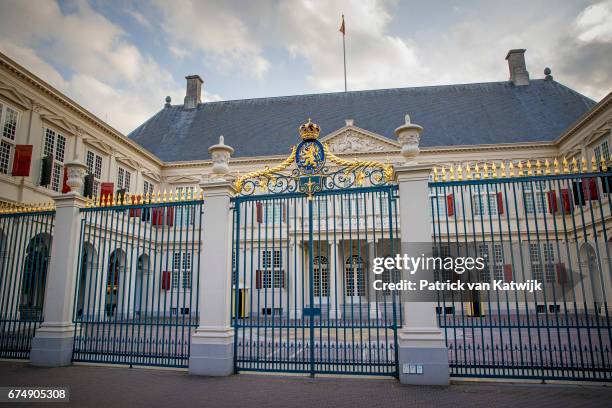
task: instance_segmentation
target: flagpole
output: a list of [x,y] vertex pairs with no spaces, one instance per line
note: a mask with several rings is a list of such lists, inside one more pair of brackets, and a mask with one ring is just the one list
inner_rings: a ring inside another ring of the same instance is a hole
[[347,82],[346,63],[346,57],[345,40],[345,36],[343,33],[343,51],[344,69],[344,78],[345,92],[347,92]]
[[346,58],[345,37],[345,28],[344,15],[342,15],[342,26],[341,30],[343,37],[343,54],[344,74],[344,78],[345,92],[347,92],[347,83],[346,62]]

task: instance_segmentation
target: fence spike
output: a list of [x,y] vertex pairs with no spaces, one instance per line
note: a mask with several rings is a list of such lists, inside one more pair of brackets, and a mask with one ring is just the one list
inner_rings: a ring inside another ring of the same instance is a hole
[[476,163],[474,169],[474,178],[476,179],[480,179],[481,173],[480,175],[480,170],[478,166],[478,163]]
[[553,162],[554,174],[558,174],[560,173],[559,166],[559,162],[556,156]]
[[164,203],[168,201],[168,198],[167,191],[165,188],[162,196],[162,202],[164,202]]
[[434,166],[433,171],[433,181],[436,182],[438,181],[438,168]]
[[471,170],[469,162],[466,165],[466,178],[467,180],[471,180],[472,178]]
[[528,158],[527,162],[527,166],[526,164],[527,170],[527,174],[528,176],[532,176],[533,175],[532,170],[532,165],[530,160]]
[[492,169],[492,177],[496,179],[497,178],[498,178],[496,162],[492,162],[491,171]]
[[541,175],[542,174],[542,170],[540,160],[538,159],[536,159],[536,173],[537,175]]
[[517,164],[518,170],[518,174],[516,174],[520,177],[522,177],[524,175],[523,172],[523,166],[522,162],[519,161],[518,166]]
[[607,165],[606,160],[602,155],[601,162],[601,170],[605,172],[606,170],[607,172]]
[[463,171],[462,166],[460,163],[457,167],[457,180],[463,180]]
[[483,166],[483,171],[482,178],[484,179],[488,179],[489,177],[488,172],[489,172],[487,163],[485,162]]
[[550,163],[548,159],[546,159],[545,162],[545,173],[546,175],[550,175],[551,174],[550,167]]
[[508,169],[509,173],[509,177],[514,177],[514,165],[512,161],[510,161],[509,166],[509,171]]
[[454,166],[455,165],[451,164],[449,170],[449,179],[450,181],[454,181],[455,179],[455,173]]
[[597,166],[596,160],[594,155],[593,157],[592,155],[591,164],[591,171],[594,172],[598,172],[599,170]]
[[579,171],[578,165],[576,157],[573,157],[572,162],[572,170],[574,173],[578,173]]
[[441,175],[442,181],[447,181],[447,177],[445,168],[446,167],[442,166],[441,171]]
[[562,160],[563,168],[563,173],[567,174],[568,172],[569,174],[569,165],[566,157],[563,157],[563,162]]
[[587,162],[585,157],[582,157],[581,160],[581,172],[588,172]]

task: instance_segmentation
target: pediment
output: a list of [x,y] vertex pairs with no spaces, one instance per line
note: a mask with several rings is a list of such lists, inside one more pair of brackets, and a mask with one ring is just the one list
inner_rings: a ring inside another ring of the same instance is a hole
[[0,94],[2,95],[11,101],[19,105],[25,109],[29,109],[32,103],[30,99],[25,96],[15,88],[9,85],[4,83],[0,83]]
[[123,164],[128,166],[136,170],[140,168],[140,163],[137,161],[128,157],[122,156],[118,156],[117,158],[116,156],[116,161]]
[[166,178],[169,183],[177,183],[175,184],[182,183],[199,183],[200,179],[200,177],[196,176],[191,176],[182,175],[178,176],[171,176]]
[[142,170],[143,177],[144,176],[153,180],[157,182],[159,182],[161,181],[161,177],[156,173],[148,169],[146,169]]
[[327,142],[332,153],[339,154],[377,153],[382,152],[394,152],[401,148],[399,144],[381,136],[355,126],[347,126],[322,138],[320,142]]
[[54,126],[62,129],[69,132],[75,136],[78,132],[78,128],[74,125],[69,122],[63,117],[57,115],[51,114],[44,114],[40,115],[41,120],[42,120]]
[[111,146],[97,139],[91,138],[85,138],[84,141],[87,144],[97,149],[106,154],[112,154],[113,150]]

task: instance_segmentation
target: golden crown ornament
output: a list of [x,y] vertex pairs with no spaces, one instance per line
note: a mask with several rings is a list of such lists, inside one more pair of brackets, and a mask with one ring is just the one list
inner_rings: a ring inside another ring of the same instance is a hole
[[309,118],[307,123],[302,124],[299,128],[300,137],[304,140],[315,140],[318,138],[320,131],[320,126],[312,122],[310,118]]

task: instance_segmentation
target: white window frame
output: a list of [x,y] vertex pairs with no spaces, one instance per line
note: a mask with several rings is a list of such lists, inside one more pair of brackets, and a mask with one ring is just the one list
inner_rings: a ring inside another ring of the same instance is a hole
[[125,189],[126,193],[130,192],[131,183],[132,175],[131,171],[124,167],[118,166],[117,171],[117,190]]
[[[0,124],[1,128],[0,143],[0,173],[9,175],[12,169],[13,155],[12,153],[15,148],[20,118],[21,114],[19,110],[10,105],[0,101]],[[13,128],[12,137],[8,137],[6,134],[5,129],[7,125],[8,117],[8,112],[9,110],[15,114],[14,124]]]
[[99,154],[91,149],[87,149],[86,156],[86,163],[88,170],[88,172],[94,176],[92,196],[96,197],[99,195],[104,163],[102,155]]
[[172,273],[172,289],[176,290],[180,288],[181,290],[186,291],[191,290],[191,281],[193,261],[192,256],[192,252],[186,251],[187,252],[179,251],[173,253],[172,264],[173,268]]
[[[193,225],[195,221],[195,214],[192,206],[184,205],[179,205],[174,207],[174,222],[179,226],[184,226]],[[175,188],[175,193],[182,197],[184,191],[187,197],[190,190],[193,195],[197,187],[191,186],[180,186]]]
[[143,182],[143,196],[145,196],[148,194],[152,197],[154,192],[155,184],[151,182],[146,179],[144,179]]
[[[63,186],[63,178],[65,159],[68,141],[67,137],[62,133],[53,128],[46,126],[43,130],[43,157],[50,155],[52,159],[51,180],[50,185],[46,187],[56,192],[60,192]],[[51,135],[52,139],[50,143],[49,142]]]
[[494,191],[472,191],[472,197],[473,213],[474,217],[486,218],[487,217],[494,217],[499,215],[499,212],[497,198],[497,193]]
[[547,206],[548,200],[546,196],[549,189],[545,182],[538,182],[534,183],[535,187],[535,191],[533,190],[531,182],[523,184],[524,203],[525,209],[526,214],[545,214],[548,210]]

